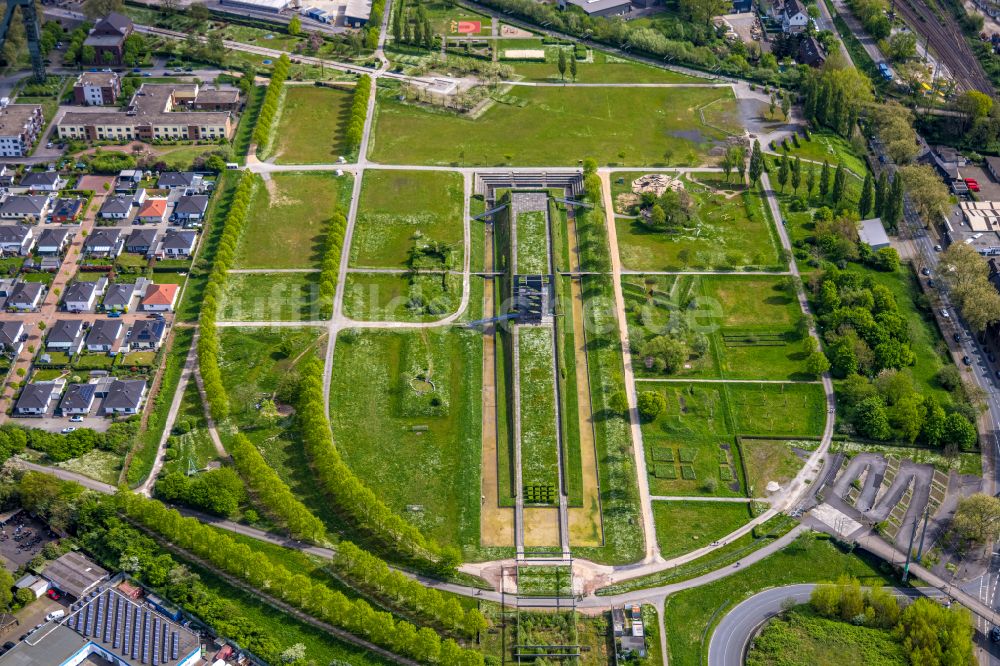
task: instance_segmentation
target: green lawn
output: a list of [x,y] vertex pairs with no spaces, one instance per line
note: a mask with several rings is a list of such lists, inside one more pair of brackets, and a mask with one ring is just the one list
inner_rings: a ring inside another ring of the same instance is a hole
[[602,164],[651,165],[695,165],[711,161],[706,152],[725,138],[724,132],[702,125],[696,109],[721,98],[720,104],[736,106],[733,94],[729,89],[696,88],[596,88],[563,87],[517,88],[503,98],[506,103],[497,103],[474,119],[398,102],[395,90],[381,90],[378,103],[372,159],[385,163],[481,165],[573,165],[585,156],[592,156]]
[[54,464],[55,467],[77,473],[111,485],[117,485],[123,461],[123,456],[115,453],[98,449],[93,449],[80,457]]
[[732,532],[751,520],[747,504],[739,503],[696,501],[655,501],[652,503],[658,541],[663,558],[668,558],[698,549]]
[[825,618],[818,615],[807,605],[801,605],[770,620],[756,639],[747,655],[746,666],[781,666],[789,663],[789,657],[793,655],[797,663],[812,664],[876,664],[880,666],[905,666],[910,664],[902,647],[890,631]]
[[726,385],[737,433],[779,437],[822,436],[826,413],[824,390],[821,384],[763,384],[731,383]]
[[544,211],[530,211],[519,214],[516,221],[517,241],[517,256],[516,271],[520,274],[549,274],[549,251],[548,232],[546,220],[547,216]]
[[[752,268],[771,270],[785,267],[779,252],[777,239],[759,191],[752,190],[728,196],[711,192],[701,185],[685,179],[685,186],[694,198],[693,216],[686,226],[675,232],[652,230],[638,220],[618,219],[615,224],[621,260],[625,268],[636,270],[663,271]],[[714,185],[726,185],[721,181],[701,177],[702,182]]]
[[[867,173],[867,167],[863,159],[859,157],[850,143],[842,137],[831,132],[825,131],[821,132],[813,132],[809,142],[800,135],[798,148],[789,140],[790,149],[787,153],[792,157],[799,156],[804,160],[812,160],[819,163],[827,161],[834,169],[838,163],[842,163],[845,167],[861,178]],[[780,145],[777,152],[782,153],[786,152]]]
[[138,351],[126,354],[123,359],[121,365],[124,367],[151,367],[156,357],[156,352],[150,351]]
[[816,442],[798,442],[792,441],[743,438],[741,444],[742,452],[748,475],[747,484],[753,496],[760,497],[765,496],[767,483],[774,481],[783,486],[794,477],[803,466],[804,460],[792,451],[797,444],[802,450],[809,450]]
[[433,321],[441,319],[456,311],[461,301],[462,280],[459,274],[421,274],[417,275],[362,273],[349,273],[345,284],[344,311],[346,316],[359,321]]
[[172,454],[173,458],[164,464],[164,473],[175,471],[187,472],[191,462],[198,469],[204,469],[208,463],[217,460],[217,454],[209,434],[202,404],[196,383],[192,381],[187,385],[182,398],[181,407],[175,422],[175,433],[169,447],[176,452]]
[[322,318],[318,284],[319,273],[254,273],[250,274],[232,274],[227,277],[223,305],[220,314],[220,320],[237,321],[293,321],[316,320]]
[[344,126],[349,116],[353,95],[353,87],[335,88],[296,85],[286,87],[282,113],[275,136],[275,162],[279,164],[296,164],[335,163],[340,155],[347,155],[347,147],[344,140]]
[[350,176],[337,177],[331,173],[275,173],[267,183],[258,183],[237,258],[235,268],[318,268],[322,255],[327,224],[335,210],[342,206],[346,209],[352,181]]
[[[704,83],[706,80],[620,58],[602,51],[592,51],[592,62],[577,61],[577,82],[585,83]],[[561,81],[557,67],[558,55],[558,48],[553,46],[545,46],[546,55],[545,62],[527,62],[503,61],[514,68],[515,73],[529,81],[552,82]],[[507,40],[505,48],[516,48],[518,44],[513,40]],[[565,81],[572,80],[568,70]],[[567,50],[567,58],[571,56],[571,50]],[[531,46],[521,48],[537,48]]]
[[526,327],[518,327],[520,406],[521,461],[522,481],[526,491],[526,502],[532,499],[532,488],[538,487],[543,496],[531,503],[553,503],[558,496],[558,439],[556,435],[556,415],[554,372],[554,349],[552,332],[549,327]]
[[[707,654],[711,628],[727,610],[753,594],[767,588],[797,583],[832,581],[842,574],[848,574],[861,580],[863,585],[877,581],[888,582],[877,568],[859,556],[842,552],[828,540],[808,537],[801,537],[788,547],[758,563],[744,569],[734,570],[734,574],[713,583],[671,595],[666,601],[665,614],[671,620],[666,623],[670,666],[701,666]],[[836,663],[855,663],[839,659]]]
[[480,401],[482,362],[481,336],[476,332],[453,329],[400,332],[346,331],[340,334],[334,363],[330,411],[336,444],[355,473],[387,504],[439,542],[475,549],[479,546],[479,525],[481,425]]
[[429,172],[382,170],[369,170],[365,173],[359,204],[359,213],[352,240],[350,263],[352,267],[405,267],[413,247],[435,241],[451,247],[451,265],[459,269],[462,265],[463,222],[463,181],[460,174],[451,172]]

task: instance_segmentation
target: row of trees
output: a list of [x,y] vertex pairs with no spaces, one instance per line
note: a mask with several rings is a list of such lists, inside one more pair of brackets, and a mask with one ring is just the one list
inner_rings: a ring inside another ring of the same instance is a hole
[[223,421],[229,414],[229,403],[222,380],[218,359],[220,345],[216,321],[228,270],[232,267],[247,217],[255,186],[255,177],[248,171],[243,171],[232,197],[219,242],[215,252],[214,262],[206,285],[201,305],[198,350],[199,366],[213,419]]
[[237,433],[228,445],[228,451],[232,457],[236,469],[257,503],[275,523],[287,529],[294,538],[319,543],[325,541],[326,531],[323,523],[308,510],[295,496],[287,485],[264,459],[255,445],[241,433]]
[[848,4],[853,13],[861,22],[866,31],[877,41],[889,37],[891,30],[891,24],[887,15],[888,6],[885,0],[848,0]]
[[242,480],[231,468],[219,468],[202,473],[194,477],[190,477],[179,471],[168,473],[157,480],[155,486],[156,496],[167,502],[183,504],[192,508],[228,518],[237,515],[241,503],[246,499],[246,492]]
[[423,6],[418,3],[415,11],[415,15],[411,16],[409,9],[404,0],[399,3],[393,16],[391,25],[394,41],[400,43],[431,49],[435,48],[437,40],[430,21]]
[[421,566],[444,572],[452,570],[460,560],[460,555],[451,549],[443,549],[431,542],[415,527],[393,511],[369,488],[359,479],[345,462],[334,444],[323,393],[323,369],[318,359],[309,358],[299,366],[302,378],[298,392],[296,410],[297,425],[304,450],[309,459],[318,485],[342,515],[381,547]]
[[371,77],[366,74],[360,76],[355,86],[350,116],[345,133],[345,137],[348,148],[351,152],[359,149],[362,141],[369,100],[371,93]]
[[190,552],[256,588],[261,589],[312,616],[370,641],[395,653],[409,657],[422,663],[464,666],[482,666],[484,657],[476,651],[463,649],[452,639],[442,640],[434,630],[427,628],[418,629],[408,622],[395,620],[391,613],[377,611],[364,599],[351,599],[301,574],[292,574],[288,569],[229,536],[193,518],[185,518],[156,501],[128,492],[120,492],[116,497],[118,507],[128,517],[182,549]]
[[458,633],[472,639],[487,628],[487,623],[478,609],[474,608],[465,611],[455,596],[447,596],[388,566],[385,562],[350,542],[342,541],[337,546],[336,553],[332,561],[332,566],[359,587],[379,598],[389,600],[396,606],[419,615],[423,620],[436,624],[451,633]]
[[385,8],[385,0],[374,0],[370,14],[369,21],[365,30],[364,43],[365,47],[371,50],[377,49]]
[[803,111],[806,119],[820,126],[829,128],[848,139],[854,131],[857,120],[874,99],[870,80],[862,73],[845,63],[838,52],[833,52],[824,68],[810,72],[803,82]]
[[271,76],[257,119],[253,134],[253,141],[256,145],[259,154],[264,154],[271,137],[273,126],[277,122],[280,103],[284,89],[284,84],[288,76],[290,68],[290,61],[287,54],[283,54],[274,65]]
[[319,280],[319,294],[322,310],[326,313],[326,307],[329,303],[331,308],[339,275],[339,268],[347,224],[347,220],[343,213],[338,211],[333,214],[328,226]]
[[967,322],[977,332],[982,332],[992,323],[1000,320],[1000,295],[989,280],[990,268],[987,260],[970,245],[963,243],[953,243],[942,253],[939,264],[939,275],[948,284],[952,298]]
[[956,666],[966,666],[977,663],[973,651],[973,625],[969,611],[957,605],[947,608],[929,598],[919,598],[904,608],[893,593],[877,585],[863,591],[858,580],[843,575],[835,584],[816,585],[811,595],[810,606],[821,616],[892,632],[912,664],[946,664]]

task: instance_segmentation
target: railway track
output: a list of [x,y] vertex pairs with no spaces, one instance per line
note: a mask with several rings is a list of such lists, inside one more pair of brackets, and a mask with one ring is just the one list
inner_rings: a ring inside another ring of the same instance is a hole
[[895,6],[917,33],[926,39],[940,61],[947,66],[960,88],[966,90],[976,90],[994,96],[995,92],[991,83],[953,19],[949,16],[942,21],[923,0],[900,0]]

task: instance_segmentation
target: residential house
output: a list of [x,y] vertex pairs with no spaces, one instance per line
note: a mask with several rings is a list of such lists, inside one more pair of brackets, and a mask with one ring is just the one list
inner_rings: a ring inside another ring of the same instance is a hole
[[7,157],[26,157],[32,148],[44,124],[42,108],[40,105],[22,104],[4,104],[5,98],[0,101],[0,156]]
[[159,235],[157,229],[134,229],[129,235],[126,244],[126,252],[144,255],[149,255],[155,251],[157,241]]
[[161,318],[155,319],[140,319],[135,321],[132,326],[127,335],[129,349],[133,351],[150,350],[157,350],[162,342],[166,331],[166,322]]
[[102,405],[103,414],[110,416],[117,415],[130,415],[137,414],[140,410],[147,393],[147,385],[145,380],[116,380],[111,385]]
[[14,195],[6,197],[0,205],[0,219],[12,219],[38,221],[43,220],[49,212],[52,201],[51,197],[47,195]]
[[122,230],[115,228],[95,228],[87,238],[84,243],[83,249],[85,254],[93,256],[101,256],[113,258],[118,256],[121,252],[124,246],[124,241],[122,237]]
[[192,172],[164,172],[159,175],[157,182],[157,188],[171,190],[179,188],[193,191],[201,193],[204,189],[203,175]]
[[92,47],[94,54],[94,60],[87,64],[106,65],[122,65],[123,61],[125,40],[134,32],[134,24],[128,17],[116,12],[112,12],[98,22],[88,35],[84,41],[84,47]]
[[179,290],[178,284],[150,284],[147,289],[141,303],[141,310],[149,312],[172,312],[175,305]]
[[73,235],[69,229],[61,228],[46,228],[40,233],[35,249],[39,254],[48,255],[56,255],[62,253],[70,241]]
[[238,111],[240,104],[240,94],[238,89],[227,88],[218,90],[208,89],[201,89],[189,106],[192,110],[203,111]]
[[176,201],[172,217],[177,223],[187,226],[201,221],[204,217],[207,210],[209,198],[207,195],[190,195],[181,197]]
[[20,353],[24,345],[25,329],[23,321],[18,320],[14,321],[6,321],[0,322],[0,353],[12,359],[17,357]]
[[1000,157],[992,156],[986,156],[985,158],[987,171],[995,181],[1000,181]]
[[66,310],[72,312],[85,312],[94,310],[99,296],[103,293],[107,283],[107,278],[103,277],[96,281],[77,281],[68,286],[63,295],[63,303]]
[[20,282],[15,285],[5,304],[6,308],[11,311],[19,311],[24,312],[37,311],[43,299],[45,288],[45,284],[38,282]]
[[168,200],[164,198],[149,198],[143,203],[138,212],[136,218],[136,223],[147,223],[158,224],[163,222],[166,214]]
[[143,172],[139,169],[121,170],[116,180],[115,187],[115,192],[120,192],[124,193],[133,192],[138,189],[140,183],[143,177]]
[[796,60],[800,63],[816,68],[822,67],[826,60],[826,56],[821,44],[813,35],[805,35],[800,39],[798,49],[796,55]]
[[90,384],[80,384],[78,383],[69,385],[60,402],[59,409],[64,416],[75,415],[79,415],[84,416],[89,414],[94,402],[96,385]]
[[804,31],[810,19],[807,11],[803,3],[799,0],[786,0],[781,14],[782,30],[786,33],[798,33]]
[[97,319],[86,337],[85,344],[87,351],[115,353],[118,351],[118,341],[122,333],[123,325],[120,319]]
[[59,175],[57,171],[28,171],[22,177],[19,186],[33,192],[57,192],[62,189],[67,185],[67,180]]
[[60,351],[73,355],[79,352],[84,342],[84,324],[82,320],[76,319],[72,320],[57,320],[49,329],[46,341],[46,351]]
[[105,311],[112,311],[125,312],[129,311],[131,301],[135,293],[135,285],[130,283],[115,283],[108,287],[103,298],[102,307]]
[[77,78],[73,89],[75,103],[82,105],[93,106],[112,105],[116,104],[121,91],[121,81],[119,75],[112,71],[106,70],[98,72],[84,72]]
[[[129,218],[134,201],[134,196],[125,194],[117,194],[106,198],[99,211],[99,216],[104,219],[119,219],[123,220]],[[141,194],[144,199],[144,191],[140,190]]]
[[0,187],[9,188],[13,186],[13,182],[17,171],[8,167],[8,165],[0,164]]
[[59,385],[53,382],[38,382],[25,385],[15,406],[15,414],[21,416],[42,416],[46,414],[54,397],[58,395]]
[[[564,9],[569,5],[575,6],[579,8],[590,17],[606,17],[628,15],[632,9],[632,4],[631,0],[559,0],[559,7]],[[370,7],[370,2],[367,0],[348,0],[360,5],[366,4]]]
[[6,255],[16,255],[27,256],[31,251],[34,246],[36,241],[33,230],[30,226],[19,224],[14,225],[0,225],[0,252]]
[[197,241],[197,233],[193,231],[169,229],[160,244],[158,252],[159,255],[170,257],[187,257],[192,255]]
[[52,223],[63,224],[78,222],[83,211],[84,200],[81,198],[57,198],[53,207],[51,219]]

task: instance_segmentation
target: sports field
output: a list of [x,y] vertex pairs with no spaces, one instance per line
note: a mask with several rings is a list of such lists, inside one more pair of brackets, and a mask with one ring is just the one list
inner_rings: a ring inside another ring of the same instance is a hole
[[585,156],[592,156],[603,164],[644,165],[697,165],[713,161],[706,152],[727,136],[723,132],[700,124],[697,108],[719,99],[716,105],[735,105],[734,93],[728,88],[608,88],[555,87],[533,88],[518,87],[475,119],[401,103],[388,94],[381,94],[376,111],[374,144],[369,157],[381,163],[457,165],[467,166],[512,164],[526,166],[575,164]]
[[327,225],[335,210],[348,205],[351,183],[351,176],[337,177],[331,173],[314,172],[310,173],[273,173],[269,180],[258,184],[236,261],[236,268],[319,268]]
[[287,86],[285,93],[285,98],[280,120],[275,135],[275,162],[279,164],[334,164],[340,155],[347,155],[344,140],[344,127],[349,116],[354,87],[332,88],[312,86]]
[[451,267],[462,268],[463,222],[463,180],[459,173],[434,171],[367,170],[364,177],[359,204],[358,218],[352,240],[350,262],[351,267],[406,267],[413,248],[436,242],[450,249]]
[[479,464],[481,437],[480,397],[482,362],[482,337],[477,332],[454,329],[401,332],[373,331],[340,333],[334,363],[330,410],[335,439],[348,464],[383,501],[434,538],[455,545],[478,545],[479,532]]

